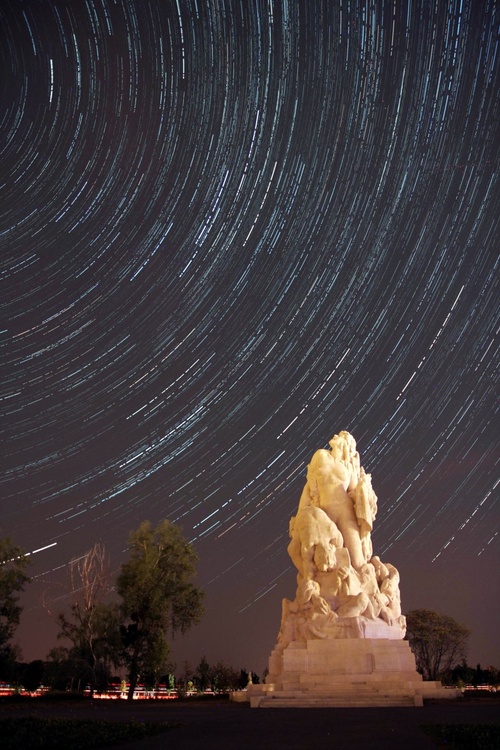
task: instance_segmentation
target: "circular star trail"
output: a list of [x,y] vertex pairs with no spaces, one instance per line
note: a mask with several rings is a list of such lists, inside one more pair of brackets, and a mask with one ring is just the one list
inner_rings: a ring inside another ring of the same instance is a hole
[[471,659],[500,663],[497,632],[485,584],[498,587],[498,432],[495,427],[497,369],[500,105],[499,90],[499,6],[492,0],[413,1],[219,0],[7,0],[0,9],[1,101],[0,199],[2,492],[0,530],[35,555],[19,638],[26,658],[42,658],[55,643],[54,627],[39,601],[42,595],[63,603],[67,564],[97,541],[105,544],[116,570],[126,554],[127,534],[145,519],[177,522],[200,556],[199,582],[207,591],[207,617],[191,636],[175,645],[180,659],[202,654],[260,672],[277,635],[282,596],[293,596],[295,574],[286,553],[289,517],[295,512],[311,454],[342,428],[353,434],[380,501],[374,544],[376,552],[401,570],[403,608],[423,607],[447,613],[473,629]]

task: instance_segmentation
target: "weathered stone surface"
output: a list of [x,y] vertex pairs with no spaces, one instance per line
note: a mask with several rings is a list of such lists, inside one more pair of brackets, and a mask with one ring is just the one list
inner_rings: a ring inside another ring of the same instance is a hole
[[371,476],[363,470],[353,436],[344,431],[330,439],[330,450],[319,449],[312,457],[296,515],[291,519],[288,552],[298,572],[295,599],[283,599],[281,623],[276,645],[270,657],[266,685],[250,685],[245,694],[252,706],[383,705],[421,705],[424,697],[455,697],[456,692],[442,689],[440,683],[424,683],[416,670],[414,657],[404,636],[406,624],[401,608],[398,569],[373,554],[371,535],[377,511],[377,497],[372,487]]
[[290,521],[290,541],[288,552],[298,572],[295,600],[283,600],[281,627],[278,637],[278,648],[286,649],[289,644],[313,639],[372,638],[402,639],[405,632],[405,620],[401,613],[398,570],[392,565],[373,555],[371,533],[377,512],[377,500],[370,477],[361,466],[354,438],[344,430],[330,440],[330,450],[320,449],[314,453],[307,470],[307,480],[301,496],[297,513]]

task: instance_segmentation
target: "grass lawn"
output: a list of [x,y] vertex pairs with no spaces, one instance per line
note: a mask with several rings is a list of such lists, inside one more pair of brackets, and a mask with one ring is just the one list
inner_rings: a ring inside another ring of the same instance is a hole
[[1,750],[41,750],[48,747],[54,750],[65,750],[69,747],[73,750],[87,750],[87,748],[96,748],[109,747],[116,743],[135,740],[165,732],[172,728],[175,724],[161,723],[122,722],[94,720],[80,720],[49,718],[19,717],[0,719]]

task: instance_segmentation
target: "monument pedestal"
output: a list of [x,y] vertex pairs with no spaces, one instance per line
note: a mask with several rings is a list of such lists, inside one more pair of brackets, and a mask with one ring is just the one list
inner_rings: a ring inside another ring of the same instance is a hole
[[293,642],[283,649],[274,649],[269,660],[269,674],[264,685],[250,685],[245,694],[252,707],[305,707],[422,706],[425,698],[456,698],[459,691],[444,689],[440,682],[423,682],[422,677],[416,671],[414,657],[407,641],[390,639],[348,638],[338,639],[309,640],[305,642]]
[[296,515],[290,519],[288,553],[297,570],[297,588],[294,600],[283,599],[280,628],[275,649],[269,659],[269,672],[265,685],[249,685],[246,690],[232,693],[231,700],[249,701],[252,707],[385,706],[422,706],[424,699],[456,698],[461,691],[444,689],[440,682],[424,682],[416,670],[415,659],[407,641],[403,640],[406,630],[406,619],[402,613],[399,584],[400,576],[396,567],[374,555],[371,534],[378,506],[370,475],[362,468],[354,437],[342,430],[329,441],[330,450],[320,448],[312,455]]

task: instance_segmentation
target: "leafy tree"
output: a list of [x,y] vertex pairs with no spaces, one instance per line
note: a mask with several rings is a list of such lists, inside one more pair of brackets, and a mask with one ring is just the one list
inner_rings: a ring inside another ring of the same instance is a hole
[[412,610],[406,615],[407,625],[406,637],[415,656],[417,669],[423,676],[425,680],[437,680],[441,674],[450,670],[458,663],[465,660],[467,648],[467,642],[470,631],[450,617],[428,610]]
[[139,675],[145,673],[161,674],[167,664],[169,649],[167,639],[167,633],[184,632],[201,619],[203,592],[189,581],[194,575],[197,558],[192,546],[184,539],[180,531],[170,522],[162,521],[155,530],[146,520],[130,536],[130,560],[122,565],[116,588],[121,600],[121,612],[125,622],[122,626],[122,634],[125,662],[129,669],[130,686],[127,698],[132,699]]
[[467,665],[467,664],[464,658],[462,662],[445,675],[445,679],[443,681],[445,684],[456,685],[463,688],[464,686],[472,683],[475,674],[475,670]]
[[19,622],[22,608],[19,604],[19,594],[24,588],[29,579],[24,571],[28,563],[23,551],[12,542],[11,537],[0,538],[0,672],[4,672],[10,664],[20,657],[19,649],[9,643]]
[[59,638],[66,638],[74,645],[68,652],[68,659],[82,666],[78,671],[83,682],[89,681],[92,688],[105,688],[109,680],[111,663],[117,664],[120,644],[119,637],[119,621],[117,605],[103,603],[103,599],[111,589],[109,581],[109,565],[104,547],[97,543],[82,557],[71,561],[69,569],[72,601],[70,615],[60,612],[56,619],[60,629]]
[[238,681],[238,688],[239,690],[243,690],[247,688],[249,681],[249,674],[246,669],[241,669],[240,674]]
[[195,676],[194,674],[197,683],[198,689],[203,692],[208,689],[211,683],[211,668],[205,655],[203,655],[196,669]]
[[35,660],[22,665],[22,671],[21,682],[26,691],[36,691],[43,682],[45,671],[45,663],[41,660]]
[[238,687],[240,676],[235,670],[223,662],[219,661],[212,667],[212,685],[214,692],[225,692],[238,689]]
[[47,660],[45,661],[44,684],[55,690],[65,691],[70,690],[80,691],[84,688],[88,680],[88,673],[80,659],[73,659],[73,649],[58,646],[52,649],[47,655]]
[[489,685],[493,686],[497,685],[500,681],[500,671],[493,666],[489,666],[489,667],[483,670],[483,682]]

